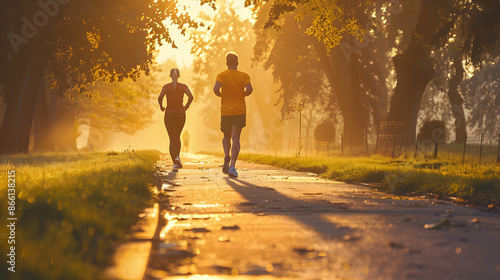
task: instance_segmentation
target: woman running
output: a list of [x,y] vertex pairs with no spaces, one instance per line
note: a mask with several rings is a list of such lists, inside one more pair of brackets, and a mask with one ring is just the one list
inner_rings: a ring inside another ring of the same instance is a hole
[[[170,75],[172,82],[164,85],[158,99],[161,111],[165,111],[164,120],[165,126],[169,135],[170,143],[169,149],[170,155],[174,164],[173,170],[178,172],[178,168],[182,168],[182,164],[180,159],[181,143],[180,136],[185,123],[186,117],[185,111],[188,109],[193,100],[193,96],[187,85],[178,82],[178,78],[180,77],[180,71],[176,68],[171,68]],[[188,97],[187,105],[183,105],[183,99],[185,93]],[[163,108],[163,99],[166,95],[167,102],[167,106]]]

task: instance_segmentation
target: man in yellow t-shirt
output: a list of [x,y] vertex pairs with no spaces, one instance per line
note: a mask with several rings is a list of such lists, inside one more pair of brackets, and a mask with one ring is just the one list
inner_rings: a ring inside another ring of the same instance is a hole
[[253,90],[250,80],[250,76],[243,72],[237,70],[238,64],[238,58],[237,54],[233,52],[226,53],[226,60],[227,70],[218,74],[216,80],[213,90],[215,94],[221,98],[221,131],[225,134],[222,142],[225,156],[222,170],[224,174],[228,174],[231,177],[239,177],[235,168],[235,164],[240,150],[240,137],[242,128],[246,126],[246,110],[245,97],[251,94]]

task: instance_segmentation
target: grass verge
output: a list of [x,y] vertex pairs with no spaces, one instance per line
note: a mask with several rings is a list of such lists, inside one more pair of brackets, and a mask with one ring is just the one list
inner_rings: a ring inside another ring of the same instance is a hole
[[239,158],[247,161],[276,166],[292,170],[316,173],[326,178],[346,182],[375,183],[379,184],[383,190],[400,195],[421,195],[432,194],[440,196],[449,196],[456,197],[460,200],[478,205],[493,207],[500,205],[500,166],[492,164],[488,165],[461,164],[453,155],[435,160],[426,158],[418,159],[413,158],[407,159],[394,159],[380,156],[362,157],[290,157],[242,153]]
[[[153,195],[150,188],[153,183],[154,164],[159,158],[159,151],[140,151],[135,153],[90,153],[23,155],[0,156],[0,225],[0,279],[74,279],[104,279],[103,269],[107,266],[116,245],[125,238],[126,232],[137,221],[138,216],[146,206],[152,203]],[[8,238],[11,234],[5,224],[8,218],[7,175],[8,170],[15,170],[16,211],[15,244],[8,244]],[[6,256],[10,251],[10,246],[16,246],[16,273],[9,272]]]

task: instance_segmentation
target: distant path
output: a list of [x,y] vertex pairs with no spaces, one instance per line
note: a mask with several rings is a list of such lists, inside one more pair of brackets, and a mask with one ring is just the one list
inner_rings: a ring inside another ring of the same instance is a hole
[[[404,279],[500,279],[500,220],[498,216],[441,201],[425,199],[395,199],[367,187],[321,179],[311,174],[289,171],[269,166],[238,162],[239,179],[234,180],[221,173],[222,158],[192,154],[183,156],[185,168],[177,172],[171,172],[169,162],[160,162],[162,169],[157,178],[163,186],[159,200],[161,217],[151,251],[144,279],[189,279],[189,273],[218,276],[192,279],[367,279],[373,280]],[[425,229],[424,224],[430,226],[439,221],[436,229]],[[239,277],[227,277],[232,274]]]

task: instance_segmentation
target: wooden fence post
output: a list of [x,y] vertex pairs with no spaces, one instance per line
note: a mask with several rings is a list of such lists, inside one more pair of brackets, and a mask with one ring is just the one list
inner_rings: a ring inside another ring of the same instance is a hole
[[344,145],[344,134],[341,134],[341,152],[343,155]]
[[438,158],[437,157],[438,149],[438,143],[439,142],[435,141],[434,154],[434,159]]
[[484,135],[482,132],[480,140],[480,145],[479,160],[479,165],[481,165],[482,155],[482,146]]
[[463,165],[465,164],[466,148],[467,140],[467,136],[466,134],[464,140],[463,155]]
[[392,137],[394,138],[393,142],[392,157],[393,158],[395,158],[395,154],[396,140],[396,136]]
[[366,151],[368,157],[369,154],[368,139],[367,129],[365,126],[365,137]]

